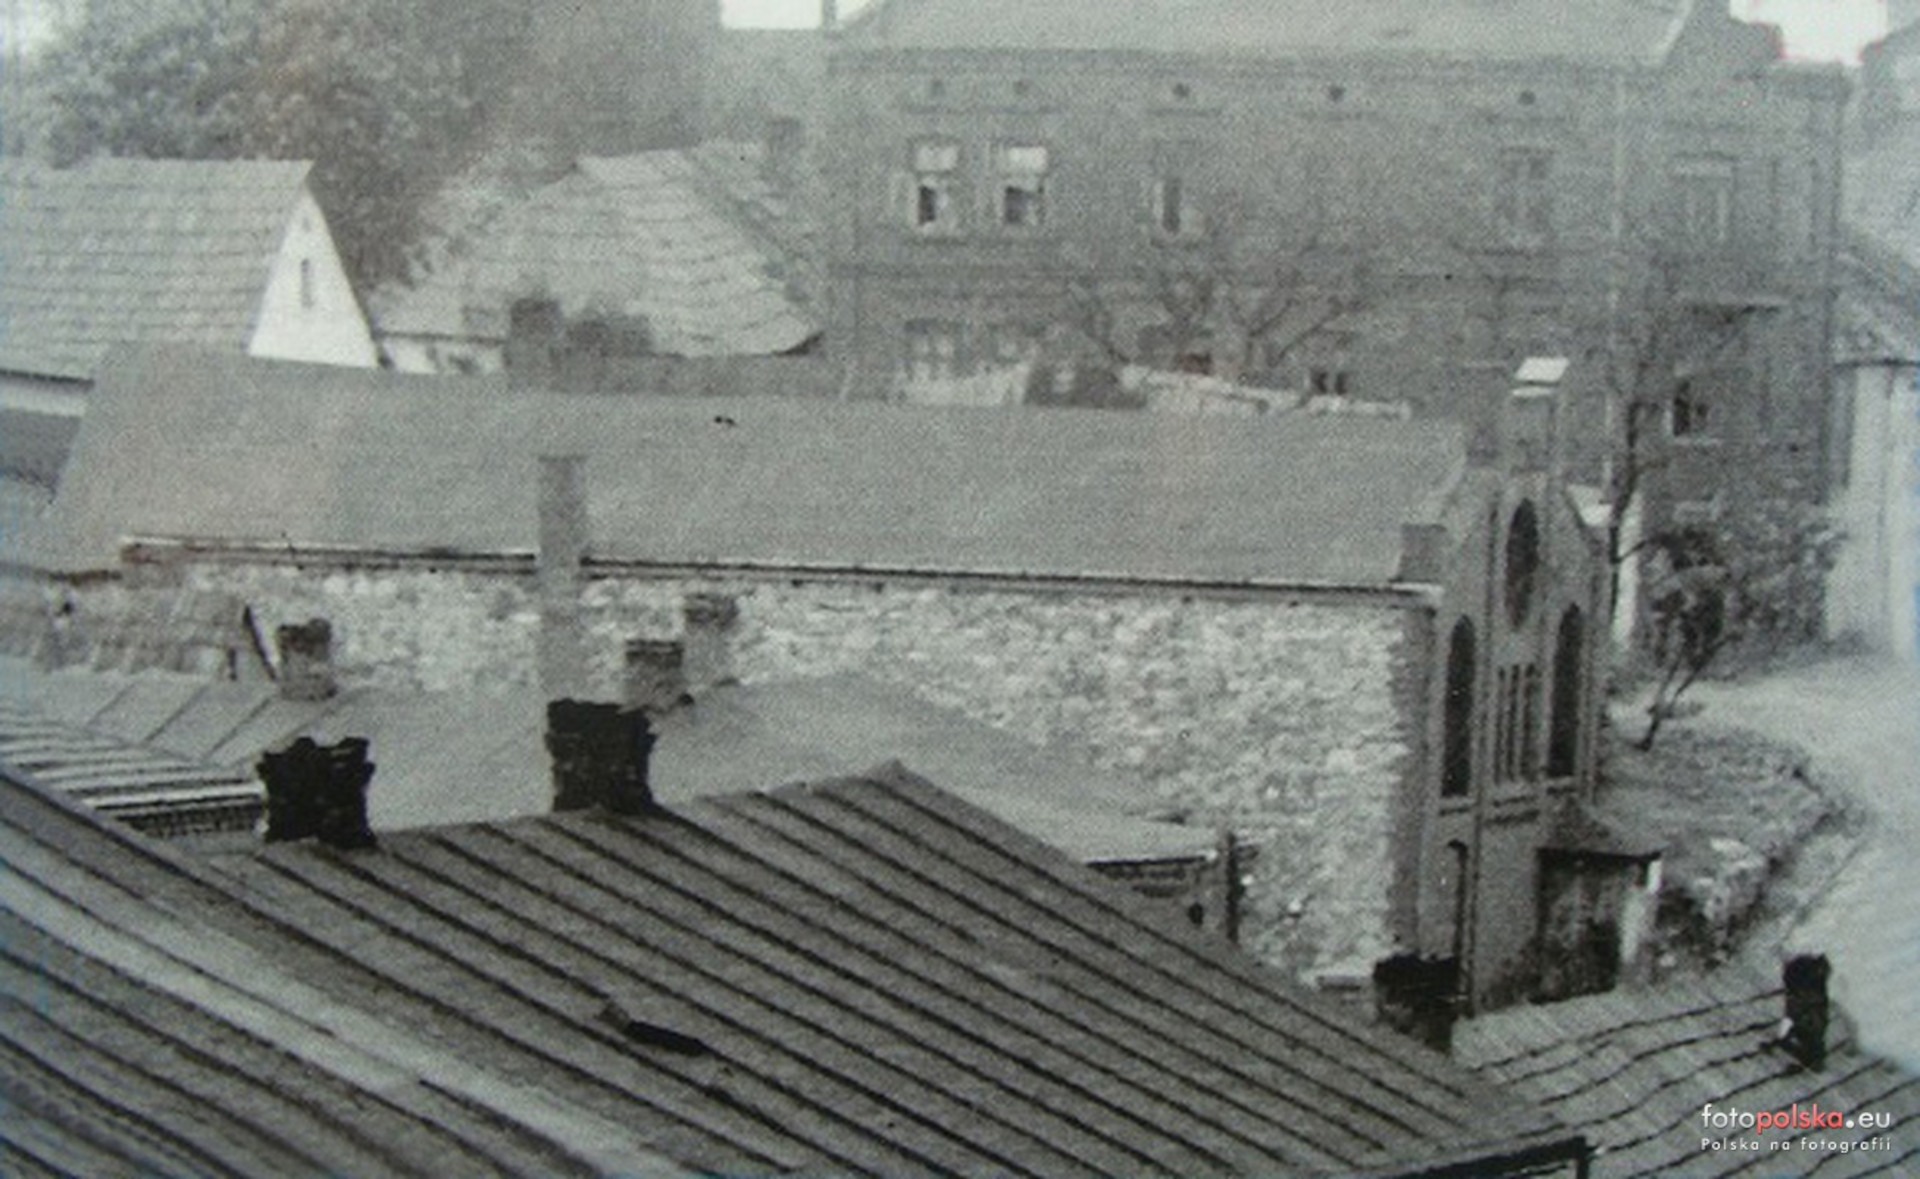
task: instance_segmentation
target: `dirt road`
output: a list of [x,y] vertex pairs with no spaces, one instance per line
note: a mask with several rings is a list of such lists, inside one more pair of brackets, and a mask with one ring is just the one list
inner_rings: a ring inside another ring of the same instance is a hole
[[1707,707],[1690,723],[1703,726],[1739,726],[1809,749],[1816,776],[1842,787],[1852,799],[1865,834],[1858,852],[1787,936],[1788,951],[1825,951],[1835,964],[1834,994],[1856,1020],[1865,1045],[1920,1069],[1920,673],[1887,661],[1851,659],[1830,661],[1741,683],[1699,685],[1693,697]]

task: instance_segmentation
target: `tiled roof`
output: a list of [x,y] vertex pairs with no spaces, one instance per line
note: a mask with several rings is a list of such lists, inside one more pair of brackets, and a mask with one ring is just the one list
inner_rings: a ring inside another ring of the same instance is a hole
[[1451,422],[1287,417],[1276,420],[1077,410],[946,409],[788,399],[709,399],[477,392],[482,386],[451,377],[399,382],[384,374],[265,364],[169,348],[130,353],[100,382],[33,558],[57,568],[106,568],[126,535],[244,540],[277,546],[442,547],[477,553],[534,548],[536,455],[571,450],[587,455],[593,555],[611,559],[1047,575],[1386,586],[1399,575],[1404,524],[1430,521],[1465,469],[1464,436]]
[[1647,62],[1660,61],[1693,8],[1691,0],[1503,0],[1369,0],[1365,3],[1334,4],[1303,0],[884,0],[849,21],[841,43],[857,48],[1012,49],[1108,50],[1211,54],[1246,57],[1339,56],[1432,56],[1448,58]]
[[552,298],[571,317],[584,312],[645,317],[656,352],[683,356],[774,355],[802,345],[819,331],[788,297],[783,253],[735,220],[724,199],[705,188],[699,168],[687,152],[659,151],[624,157],[582,159],[572,173],[504,211],[475,235],[472,246],[409,291],[390,292],[379,314],[379,331],[395,334],[506,339],[508,307],[520,297]]
[[[8,716],[30,709],[46,722],[88,735],[89,747],[142,748],[153,764],[211,766],[231,780],[249,779],[258,754],[299,735],[369,737],[378,770],[370,817],[377,830],[516,817],[544,812],[551,804],[543,702],[536,690],[427,692],[356,687],[321,702],[283,700],[274,684],[218,682],[183,674],[119,674],[70,668],[48,672],[17,658],[0,658],[0,743]],[[840,776],[894,757],[942,782],[944,787],[1083,862],[1203,857],[1213,852],[1215,832],[1131,817],[1154,802],[1145,785],[988,727],[859,676],[830,679],[718,687],[660,719],[651,775],[655,794],[669,804],[764,786],[768,766],[790,780]]]
[[[1843,1019],[1832,1022],[1826,1068],[1805,1072],[1777,1046],[1785,1006],[1781,989],[1731,967],[1703,980],[1668,984],[1655,991],[1625,990],[1552,1004],[1517,1008],[1461,1023],[1454,1033],[1454,1057],[1586,1132],[1599,1155],[1596,1173],[1612,1176],[1783,1174],[1828,1176],[1909,1173],[1920,1153],[1913,1129],[1920,1123],[1920,1079],[1855,1048]],[[1767,1151],[1701,1151],[1702,1138],[1719,1139],[1730,1131],[1703,1127],[1702,1110],[1709,1103],[1723,1110],[1774,1111],[1792,1108],[1888,1113],[1894,1128],[1884,1133],[1897,1149],[1843,1154],[1805,1146],[1803,1138],[1869,1140],[1875,1132],[1783,1132],[1759,1138],[1795,1142],[1788,1155]]]
[[4,946],[0,1137],[14,1153],[72,1171],[413,1174],[717,1173],[1093,1175],[1406,1171],[1447,1162],[1498,1174],[1492,1159],[1578,1150],[1572,1134],[1440,1056],[1364,1028],[1171,915],[1148,914],[1124,891],[914,779],[846,781],[715,799],[643,819],[588,813],[386,836],[367,853],[282,844],[207,870],[114,830],[36,789],[0,783],[0,940]]
[[303,162],[98,159],[61,171],[17,160],[0,165],[0,370],[71,379],[90,379],[108,348],[119,341],[184,340],[239,352],[249,343],[275,254],[286,233],[310,166]]

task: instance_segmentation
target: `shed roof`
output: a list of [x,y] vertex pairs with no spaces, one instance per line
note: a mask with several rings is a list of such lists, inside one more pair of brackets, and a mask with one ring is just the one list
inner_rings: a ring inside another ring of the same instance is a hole
[[275,255],[285,236],[311,165],[305,162],[144,160],[97,158],[64,170],[15,159],[0,163],[0,370],[73,380],[89,380],[112,344],[131,341],[179,340],[242,352],[250,341]]
[[724,207],[729,197],[708,188],[706,171],[691,152],[657,151],[622,157],[581,159],[570,174],[505,210],[476,234],[470,247],[410,290],[391,291],[378,317],[382,333],[505,340],[510,304],[522,298],[552,299],[567,315],[643,316],[655,352],[682,356],[767,355],[790,351],[819,331],[791,299],[786,284],[799,264],[773,243],[781,239],[748,229],[767,206],[742,192],[738,209]]
[[1400,570],[1403,524],[1431,521],[1466,469],[1464,434],[1454,423],[1337,418],[1230,419],[1117,411],[958,409],[790,400],[510,394],[452,377],[399,383],[387,375],[224,358],[189,350],[152,349],[124,354],[98,385],[54,504],[31,539],[28,559],[55,569],[109,568],[126,536],[196,537],[298,550],[302,545],[495,552],[535,548],[536,456],[563,451],[587,455],[594,556],[697,565],[742,564],[1293,584],[1390,585]]
[[204,870],[16,780],[0,782],[0,928],[9,951],[0,991],[14,1016],[0,1022],[2,1138],[14,1152],[72,1170],[474,1174],[699,1173],[1342,1174],[1465,1162],[1491,1174],[1516,1157],[1578,1150],[1577,1138],[1443,1057],[1360,1025],[1206,935],[908,775],[715,798],[647,818],[587,813],[385,836],[375,851],[346,854],[286,843]]
[[1885,1112],[1903,1129],[1920,1117],[1920,1078],[1857,1048],[1843,1019],[1831,1024],[1827,1068],[1806,1072],[1777,1046],[1785,1004],[1781,989],[1738,968],[1725,968],[1706,978],[1673,982],[1655,990],[1624,990],[1551,1004],[1516,1008],[1464,1022],[1454,1032],[1454,1057],[1588,1132],[1609,1176],[1765,1174],[1783,1165],[1793,1174],[1843,1175],[1903,1172],[1920,1156],[1920,1143],[1904,1132],[1892,1134],[1893,1151],[1840,1153],[1804,1146],[1805,1138],[1871,1140],[1874,1132],[1784,1132],[1759,1138],[1793,1142],[1792,1153],[1701,1150],[1702,1138],[1720,1138],[1729,1131],[1702,1127],[1704,1106],[1756,1112],[1791,1108]]
[[[19,658],[0,657],[0,757],[6,752],[10,723],[66,733],[57,776],[31,760],[19,764],[77,795],[113,785],[125,765],[246,783],[261,752],[302,735],[367,737],[379,768],[369,814],[377,831],[542,814],[552,803],[543,700],[536,688],[513,691],[422,691],[355,686],[321,702],[288,701],[272,683],[216,682],[188,674],[42,670]],[[895,757],[934,775],[955,794],[1084,862],[1200,858],[1213,852],[1215,831],[1140,818],[1156,801],[1145,782],[1017,738],[863,676],[841,675],[823,679],[715,687],[655,722],[658,735],[650,780],[657,797],[669,804],[764,786],[770,771],[792,781],[844,775]]]
[[1500,0],[1370,0],[1366,3],[1331,5],[1310,0],[965,0],[886,0],[849,21],[841,43],[857,48],[1097,50],[1190,53],[1252,58],[1269,57],[1378,55],[1619,63],[1661,61],[1695,7],[1691,0]]

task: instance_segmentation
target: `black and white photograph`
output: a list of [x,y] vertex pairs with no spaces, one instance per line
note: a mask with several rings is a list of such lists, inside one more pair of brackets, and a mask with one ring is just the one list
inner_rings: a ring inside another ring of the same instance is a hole
[[1920,1176],[1920,0],[0,0],[0,1179],[358,1179],[1017,1176],[1039,1179]]

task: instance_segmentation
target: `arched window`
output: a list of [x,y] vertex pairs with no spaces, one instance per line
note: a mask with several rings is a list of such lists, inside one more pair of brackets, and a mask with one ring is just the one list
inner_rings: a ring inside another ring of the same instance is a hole
[[1581,724],[1584,644],[1584,622],[1581,610],[1576,606],[1569,606],[1559,622],[1554,659],[1548,762],[1548,777],[1561,778],[1573,776],[1577,770]]
[[1529,615],[1538,577],[1541,552],[1540,536],[1535,509],[1530,502],[1522,502],[1514,512],[1508,530],[1505,551],[1505,603],[1511,624],[1517,627],[1523,625]]
[[1474,629],[1470,621],[1461,618],[1455,625],[1450,639],[1443,710],[1444,730],[1442,749],[1441,792],[1443,796],[1461,796],[1470,792],[1473,775],[1473,723],[1476,665],[1476,645]]

